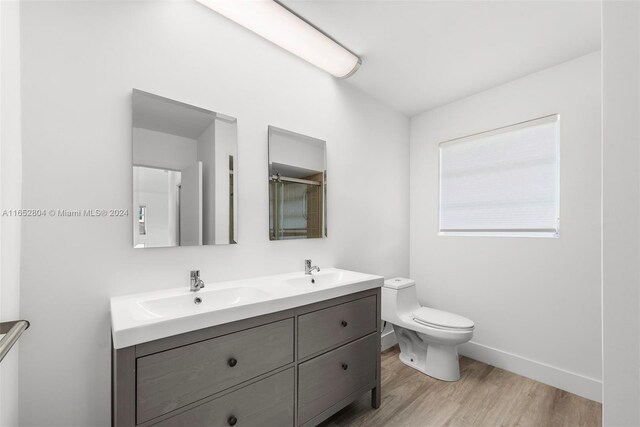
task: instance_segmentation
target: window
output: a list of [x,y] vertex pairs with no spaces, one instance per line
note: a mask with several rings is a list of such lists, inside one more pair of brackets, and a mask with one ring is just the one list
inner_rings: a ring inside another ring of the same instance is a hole
[[139,234],[142,235],[146,235],[146,205],[140,205],[138,211],[138,216]]
[[559,232],[559,115],[553,115],[439,144],[440,158],[439,228],[441,234],[446,235],[524,236],[557,237]]

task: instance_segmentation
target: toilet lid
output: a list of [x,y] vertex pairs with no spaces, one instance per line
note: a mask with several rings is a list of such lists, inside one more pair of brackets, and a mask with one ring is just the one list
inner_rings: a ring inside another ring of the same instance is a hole
[[388,279],[384,281],[384,287],[392,289],[398,290],[409,287],[415,285],[415,281],[411,279],[399,277]]
[[451,329],[466,330],[473,329],[475,324],[471,320],[459,315],[443,311],[425,307],[422,307],[413,313],[414,320],[425,325]]

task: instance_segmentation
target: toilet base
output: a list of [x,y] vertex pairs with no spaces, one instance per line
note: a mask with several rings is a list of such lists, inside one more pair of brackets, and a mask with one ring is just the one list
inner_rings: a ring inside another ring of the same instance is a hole
[[436,379],[446,381],[456,381],[460,379],[459,362],[457,349],[457,345],[446,345],[435,343],[430,343],[424,340],[422,335],[408,329],[394,325],[401,352],[399,358],[404,364]]
[[[406,355],[401,352],[399,356],[400,361],[406,365],[436,379],[444,381],[454,382],[460,379],[458,354],[456,349],[446,348],[436,348],[436,346],[428,346],[426,362],[420,363],[420,360]],[[431,352],[431,357],[428,356]]]

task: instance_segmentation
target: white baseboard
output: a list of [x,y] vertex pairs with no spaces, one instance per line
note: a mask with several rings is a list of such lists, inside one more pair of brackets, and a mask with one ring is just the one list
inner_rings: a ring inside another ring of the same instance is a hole
[[397,340],[393,329],[389,323],[387,328],[386,326],[382,332],[381,339],[381,351],[384,351],[392,347],[397,344]]
[[471,341],[458,347],[460,354],[479,361],[529,378],[534,380],[598,402],[602,402],[602,385],[601,381],[555,367],[487,346]]

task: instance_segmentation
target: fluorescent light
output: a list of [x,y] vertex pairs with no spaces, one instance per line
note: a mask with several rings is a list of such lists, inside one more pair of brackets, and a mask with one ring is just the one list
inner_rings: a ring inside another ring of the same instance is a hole
[[356,71],[361,63],[360,58],[304,20],[274,0],[195,0],[268,40],[338,78],[347,78]]

